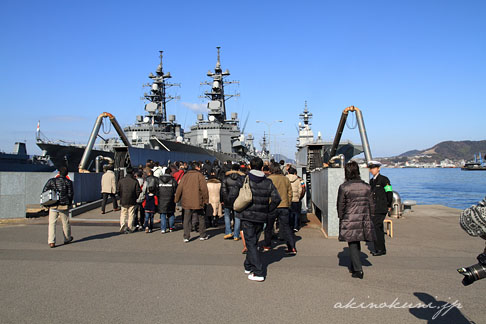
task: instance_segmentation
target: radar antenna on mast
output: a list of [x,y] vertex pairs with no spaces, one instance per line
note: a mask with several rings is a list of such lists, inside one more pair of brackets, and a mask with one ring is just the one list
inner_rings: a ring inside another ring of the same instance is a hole
[[208,71],[207,75],[213,79],[212,83],[207,81],[199,83],[202,85],[207,85],[211,86],[211,92],[206,92],[202,98],[206,98],[211,99],[207,107],[209,116],[222,123],[227,120],[226,111],[226,100],[232,97],[239,97],[240,93],[232,94],[225,94],[224,85],[229,84],[239,84],[239,81],[226,81],[225,78],[231,74],[227,68],[224,72],[221,67],[220,46],[217,46],[217,60],[214,72]]
[[181,98],[178,96],[171,96],[166,93],[167,88],[174,86],[180,86],[180,83],[169,83],[165,80],[172,78],[170,72],[164,73],[163,70],[163,50],[159,51],[160,62],[156,70],[155,75],[151,72],[148,77],[152,80],[152,84],[144,84],[144,86],[151,87],[150,93],[144,93],[143,99],[150,101],[145,107],[145,109],[148,113],[149,118],[151,118],[155,124],[159,125],[167,122],[167,103],[172,100]]

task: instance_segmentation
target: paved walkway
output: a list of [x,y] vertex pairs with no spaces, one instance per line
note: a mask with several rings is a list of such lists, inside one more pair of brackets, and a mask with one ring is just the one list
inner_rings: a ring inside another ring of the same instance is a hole
[[[71,244],[50,249],[47,245],[47,228],[45,219],[25,221],[21,224],[0,225],[0,322],[5,323],[238,323],[465,323],[486,323],[485,280],[464,288],[456,268],[476,263],[476,257],[484,247],[484,240],[467,236],[458,225],[458,210],[437,206],[418,206],[404,219],[394,220],[395,238],[387,240],[388,255],[374,258],[364,244],[362,251],[365,275],[363,280],[351,278],[347,270],[347,245],[334,239],[325,239],[319,230],[309,227],[298,232],[298,256],[290,257],[284,254],[285,245],[280,244],[272,251],[264,254],[265,263],[268,267],[268,277],[264,283],[250,282],[243,273],[241,243],[223,240],[222,228],[210,229],[211,239],[207,241],[194,240],[186,244],[182,243],[182,232],[119,235],[117,225],[73,222],[73,234],[75,241]],[[462,309],[452,308],[443,316],[446,309],[435,319],[431,319],[439,309],[401,308],[335,308],[346,305],[394,303],[394,307],[422,303],[436,306],[458,300]],[[58,238],[62,236],[58,224]]]

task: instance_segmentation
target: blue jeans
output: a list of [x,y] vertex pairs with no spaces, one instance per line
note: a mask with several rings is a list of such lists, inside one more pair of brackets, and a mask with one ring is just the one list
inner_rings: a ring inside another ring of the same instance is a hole
[[172,213],[166,213],[168,214],[161,213],[160,215],[161,227],[161,231],[166,231],[167,229],[167,217],[169,217],[169,228],[174,228],[175,218],[174,214]]
[[[231,227],[231,214],[237,214],[237,212],[234,212],[232,209],[228,208],[224,208],[225,231],[225,235],[232,234]],[[236,238],[240,238],[240,219],[235,216],[234,219],[234,227],[233,236]]]
[[144,228],[147,228],[148,225],[150,230],[154,229],[153,228],[153,223],[154,213],[152,212],[145,212],[145,215]]

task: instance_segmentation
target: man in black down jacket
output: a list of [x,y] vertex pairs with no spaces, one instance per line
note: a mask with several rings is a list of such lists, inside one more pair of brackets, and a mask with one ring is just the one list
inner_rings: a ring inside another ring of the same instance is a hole
[[71,235],[71,229],[68,212],[74,197],[73,185],[72,181],[68,177],[68,170],[65,166],[59,168],[59,174],[54,178],[49,179],[43,188],[43,192],[50,190],[55,191],[59,193],[59,199],[58,204],[49,208],[48,244],[51,248],[55,247],[56,235],[56,225],[57,219],[60,215],[63,226],[64,243],[66,244],[70,243],[73,239]]
[[[234,238],[236,241],[240,239],[240,218],[234,217],[234,213],[233,206],[234,202],[238,196],[240,188],[242,187],[244,177],[243,173],[239,171],[240,166],[238,164],[234,164],[231,170],[226,173],[221,186],[221,195],[223,203],[224,209],[225,230],[225,234],[224,239],[229,239]],[[233,233],[231,230],[231,218],[234,218],[234,224]]]
[[158,210],[160,214],[161,228],[161,233],[166,233],[167,229],[167,218],[169,218],[169,230],[171,233],[174,229],[175,214],[175,204],[174,200],[177,187],[177,183],[174,178],[170,175],[171,171],[170,168],[166,168],[165,174],[160,177],[158,183],[159,183],[158,194]]
[[135,207],[136,203],[141,191],[138,181],[134,179],[132,175],[133,171],[132,167],[128,167],[126,170],[126,176],[118,182],[117,191],[120,197],[121,210],[120,221],[120,233],[128,233],[127,228],[130,232],[134,232],[133,221],[135,214]]
[[249,173],[250,186],[253,200],[248,207],[235,217],[240,217],[242,223],[242,227],[247,248],[246,260],[244,261],[245,273],[248,274],[248,279],[256,281],[265,281],[265,276],[263,266],[261,260],[260,255],[257,249],[257,244],[264,225],[270,212],[274,210],[280,204],[281,199],[277,190],[271,180],[267,179],[262,171],[263,166],[263,162],[261,158],[255,157],[250,162],[251,171]]

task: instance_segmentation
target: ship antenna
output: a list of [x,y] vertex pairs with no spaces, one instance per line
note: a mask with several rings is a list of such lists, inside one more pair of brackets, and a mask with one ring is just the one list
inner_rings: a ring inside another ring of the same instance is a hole
[[160,75],[161,77],[163,74],[163,68],[162,63],[163,55],[163,51],[159,51],[160,55],[159,54],[160,59],[160,63],[158,67],[157,68],[156,73]]
[[221,69],[220,56],[220,48],[222,47],[218,46],[216,47],[217,49],[217,58],[216,69]]

